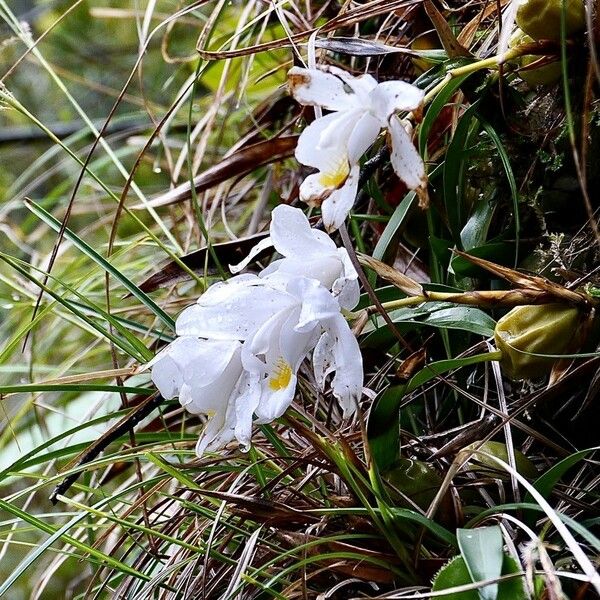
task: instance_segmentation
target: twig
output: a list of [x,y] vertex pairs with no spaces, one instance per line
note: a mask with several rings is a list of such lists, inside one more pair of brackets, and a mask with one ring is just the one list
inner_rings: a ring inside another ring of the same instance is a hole
[[[162,395],[158,394],[151,396],[125,416],[95,442],[80,454],[72,468],[76,468],[86,464],[94,459],[114,441],[132,429],[164,401]],[[57,504],[59,495],[64,495],[79,477],[80,472],[76,472],[67,476],[62,482],[58,484],[50,495],[49,498],[53,504]]]

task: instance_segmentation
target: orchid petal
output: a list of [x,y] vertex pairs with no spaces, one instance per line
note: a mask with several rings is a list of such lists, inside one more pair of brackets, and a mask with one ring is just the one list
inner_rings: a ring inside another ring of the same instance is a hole
[[[325,232],[311,228],[308,220],[301,210],[287,205],[280,205],[274,209],[271,224],[271,238],[277,251],[285,257],[272,263],[258,275],[266,279],[276,276],[301,276],[317,280],[328,289],[335,285],[336,295],[340,294],[347,280],[356,279],[357,275],[344,249],[338,249],[334,242]],[[345,303],[354,300],[352,295]]]
[[179,397],[181,405],[189,412],[193,414],[204,414],[210,416],[220,412],[229,404],[231,396],[242,374],[241,353],[241,344],[237,342],[227,342],[231,348],[221,352],[218,345],[224,342],[213,343],[209,340],[201,340],[209,344],[208,348],[212,351],[212,355],[204,358],[204,362],[224,362],[225,359],[229,360],[217,377],[210,381],[204,379],[199,368],[201,365],[197,362],[190,366],[184,376],[185,384],[182,388]]
[[309,69],[298,67],[292,67],[288,73],[288,85],[291,93],[298,102],[303,105],[317,106],[333,111],[346,110],[360,106],[361,100],[360,96],[336,75],[337,70],[333,69],[329,72],[319,69]]
[[300,186],[299,191],[300,200],[311,206],[320,206],[324,199],[331,195],[332,191],[330,187],[323,185],[322,178],[320,173],[315,173],[306,177]]
[[284,291],[277,289],[275,285],[265,285],[265,281],[255,276],[239,276],[226,283],[214,285],[198,299],[198,303],[185,309],[179,316],[176,322],[176,334],[181,335],[190,335],[225,340],[243,340],[250,336],[259,326],[280,310],[294,301]]
[[287,409],[293,401],[297,384],[297,376],[292,371],[285,387],[274,389],[269,389],[269,379],[266,379],[263,384],[263,392],[261,397],[261,401],[255,412],[258,423],[268,423],[281,416]]
[[342,268],[342,264],[336,253],[329,253],[320,257],[308,254],[303,258],[299,257],[287,258],[279,261],[276,269],[269,269],[259,275],[264,278],[269,279],[274,276],[279,276],[296,277],[301,276],[317,280],[328,289],[332,287],[339,278]]
[[346,127],[350,113],[351,118],[358,118],[351,115],[358,115],[362,113],[353,111],[349,113],[333,113],[317,119],[304,128],[298,140],[295,152],[295,157],[301,164],[322,170],[323,166],[327,164],[330,159],[332,152],[337,155],[346,155],[347,140],[352,131]]
[[333,359],[335,367],[335,374],[332,381],[332,390],[334,395],[338,400],[343,409],[344,417],[348,417],[355,412],[359,400],[362,393],[363,377],[363,368],[362,357],[358,343],[346,320],[338,313],[329,331],[336,341],[333,345]]
[[321,208],[322,216],[325,227],[329,232],[336,230],[341,226],[355,202],[358,189],[359,170],[359,166],[354,166],[351,170],[345,184],[339,189],[332,192],[323,202]]
[[312,255],[319,255],[324,252],[329,253],[334,252],[336,248],[335,243],[326,234],[312,229],[308,220],[302,210],[285,205],[279,205],[273,210],[270,231],[270,237],[276,250],[285,257],[306,257]]
[[320,390],[323,391],[325,387],[325,382],[326,378],[335,368],[333,356],[333,347],[336,339],[326,330],[319,339],[315,347],[313,354],[313,368],[316,382]]
[[351,165],[357,164],[364,153],[370,148],[377,138],[381,129],[382,125],[378,118],[367,112],[366,112],[359,117],[358,121],[354,121],[347,144],[348,150],[348,160]]
[[292,294],[301,299],[302,303],[300,312],[294,330],[298,332],[306,332],[311,330],[320,322],[331,318],[338,314],[340,309],[338,303],[328,290],[319,284],[317,280],[302,278],[292,280],[288,286],[288,291]]
[[332,392],[341,404],[345,418],[354,413],[362,391],[363,375],[362,358],[357,340],[343,317],[339,313],[330,323],[327,329],[316,344],[313,355],[313,363],[315,378],[320,389],[324,389],[326,377],[331,373],[335,372],[332,382]]
[[152,368],[152,380],[165,398],[170,399],[178,395],[184,382],[189,383],[188,372],[193,371],[195,377],[205,385],[209,385],[219,378],[230,362],[233,356],[240,346],[238,342],[223,342],[200,340],[195,337],[186,337],[176,339],[157,355],[149,364]]
[[382,126],[384,126],[391,116],[397,111],[415,111],[421,107],[424,99],[424,92],[419,88],[411,84],[401,81],[388,81],[379,84],[370,94],[372,112],[380,119]]
[[357,305],[360,298],[360,287],[359,282],[355,279],[340,278],[335,281],[332,287],[332,293],[337,300],[341,308],[348,310],[352,309]]
[[369,74],[365,74],[355,77],[351,75],[345,70],[332,66],[327,66],[327,70],[336,75],[357,95],[359,102],[362,107],[368,106],[370,101],[369,94],[377,87],[378,83],[376,79]]
[[235,431],[234,427],[232,409],[228,405],[227,410],[218,413],[209,419],[203,431],[200,436],[196,446],[196,453],[198,457],[202,457],[205,451],[215,451],[221,449],[235,438]]
[[424,164],[408,133],[401,122],[397,117],[393,116],[390,120],[389,129],[391,136],[392,150],[390,159],[395,172],[402,181],[406,184],[408,188],[414,190],[420,188],[425,188],[427,180],[426,178]]
[[253,415],[259,404],[261,395],[261,387],[259,374],[245,371],[241,378],[236,391],[237,397],[235,404],[235,436],[239,443],[241,450],[245,452],[250,448],[253,422]]
[[234,274],[238,273],[247,267],[250,262],[258,255],[265,250],[273,246],[274,244],[270,236],[260,241],[255,245],[253,246],[248,255],[245,259],[235,265],[229,265],[230,271]]
[[333,296],[336,298],[341,308],[350,310],[355,307],[358,303],[360,295],[360,288],[358,280],[358,275],[345,248],[338,248],[338,255],[342,262],[343,268],[341,276],[335,280],[331,288]]

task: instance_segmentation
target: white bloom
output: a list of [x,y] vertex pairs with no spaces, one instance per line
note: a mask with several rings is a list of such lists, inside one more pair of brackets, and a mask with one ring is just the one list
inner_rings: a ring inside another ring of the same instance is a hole
[[307,218],[301,210],[287,205],[279,205],[273,210],[269,236],[257,244],[250,252],[247,258],[239,264],[230,268],[233,273],[241,271],[254,257],[267,248],[273,246],[284,258],[274,261],[258,275],[262,277],[272,277],[273,275],[302,276],[318,280],[322,285],[331,290],[342,308],[351,309],[357,304],[359,297],[358,276],[346,250],[337,246],[326,233],[312,228]]
[[[235,437],[236,417],[245,418],[245,423],[240,422],[238,429],[249,431],[252,425],[252,413],[241,410],[244,399],[243,393],[247,378],[243,371],[241,359],[242,344],[238,341],[222,341],[199,339],[195,337],[186,336],[178,338],[158,354],[149,364],[152,369],[152,380],[164,398],[170,399],[178,396],[182,406],[192,414],[202,414],[208,416],[208,422],[198,442],[196,450],[199,456],[207,449],[211,450],[221,448]],[[246,445],[250,441],[240,436]]]
[[285,289],[293,301],[267,321],[242,347],[242,362],[245,368],[260,375],[261,395],[255,412],[259,422],[267,422],[282,415],[293,399],[296,385],[296,373],[303,359],[314,349],[314,373],[319,387],[323,389],[327,375],[335,371],[331,390],[342,406],[345,417],[353,414],[361,394],[363,379],[362,357],[357,341],[348,324],[340,312],[339,304],[328,291],[314,279],[295,277],[288,281]]
[[300,198],[307,203],[321,205],[323,220],[328,231],[336,229],[341,225],[354,203],[358,187],[359,159],[374,142],[383,127],[390,130],[392,147],[391,161],[395,171],[409,188],[424,194],[426,183],[424,164],[413,144],[406,128],[396,115],[396,111],[417,111],[422,107],[424,92],[418,88],[401,80],[379,83],[368,74],[355,78],[339,68],[313,69],[294,67],[288,73],[289,88],[296,100],[303,105],[318,106],[334,112],[312,122],[300,136],[295,154],[300,163],[316,168],[318,172],[306,178],[300,188]]
[[[226,401],[229,406],[218,414],[225,430],[219,433],[219,440],[232,439],[233,435],[245,446],[249,444],[251,425],[247,416],[254,414],[258,422],[266,423],[282,415],[293,400],[299,366],[307,355],[315,348],[314,365],[316,379],[322,389],[328,374],[335,372],[331,388],[347,416],[353,413],[361,394],[363,377],[362,358],[358,344],[341,312],[339,303],[318,280],[275,273],[269,277],[242,275],[209,288],[195,305],[184,310],[176,322],[177,335],[234,343],[242,342],[240,357],[243,374]],[[195,359],[191,357],[180,373],[170,376],[173,381],[195,381],[194,369]],[[222,362],[223,358],[209,357],[205,359]]]

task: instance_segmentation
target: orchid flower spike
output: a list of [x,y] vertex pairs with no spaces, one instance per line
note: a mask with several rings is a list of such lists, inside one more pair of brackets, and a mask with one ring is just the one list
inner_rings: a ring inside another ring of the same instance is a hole
[[216,450],[235,438],[246,451],[251,443],[252,422],[267,423],[283,414],[295,397],[298,368],[309,353],[313,352],[314,374],[318,385],[324,390],[327,376],[334,373],[331,385],[333,394],[339,401],[345,416],[353,414],[362,392],[363,375],[362,358],[357,341],[340,311],[340,303],[318,280],[278,273],[264,279],[254,275],[241,275],[210,287],[193,306],[186,308],[176,320],[177,339],[151,361],[152,378],[162,395],[168,398],[179,396],[181,404],[192,413],[207,415],[208,421],[196,448],[199,456],[207,449]]
[[399,111],[411,111],[418,113],[423,106],[424,92],[415,86],[401,81],[378,82],[367,74],[355,78],[341,69],[331,66],[321,69],[310,69],[294,67],[288,72],[288,85],[293,96],[300,104],[320,107],[333,112],[312,122],[300,135],[295,155],[300,163],[315,168],[318,172],[305,178],[300,188],[300,198],[309,204],[321,206],[323,220],[328,231],[336,230],[343,222],[354,203],[358,189],[359,159],[377,138],[382,128],[388,129],[391,139],[391,163],[398,177],[425,202],[427,181],[423,162],[412,142],[407,126],[395,114]]
[[250,263],[254,257],[269,247],[273,247],[283,258],[273,262],[258,275],[263,278],[285,275],[290,276],[302,276],[318,280],[323,286],[331,290],[342,308],[351,309],[358,303],[359,295],[358,275],[345,248],[338,248],[330,237],[324,232],[312,228],[305,214],[300,209],[280,204],[273,210],[269,236],[254,246],[244,261],[230,268],[233,273],[238,273]]

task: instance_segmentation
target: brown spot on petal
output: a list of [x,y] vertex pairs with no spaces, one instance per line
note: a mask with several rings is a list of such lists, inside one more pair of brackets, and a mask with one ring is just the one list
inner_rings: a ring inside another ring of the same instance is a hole
[[294,95],[296,88],[304,86],[309,86],[311,81],[310,75],[306,73],[289,73],[288,76],[288,88],[291,94]]
[[427,210],[430,206],[430,202],[426,182],[422,183],[415,191],[419,200],[418,206],[423,210]]

